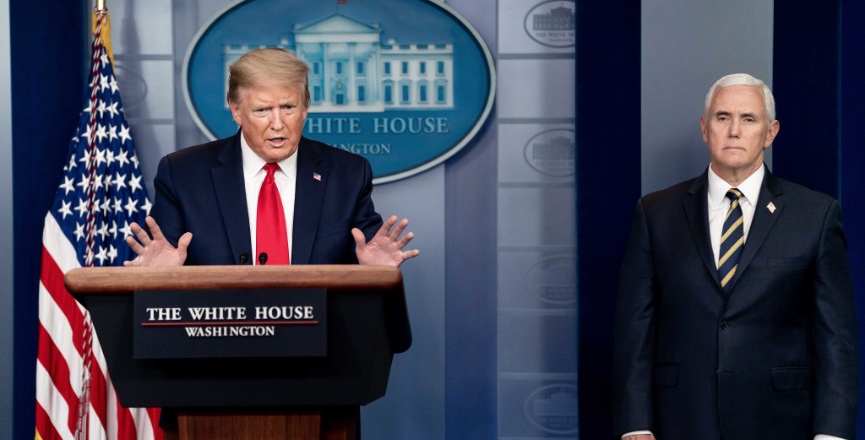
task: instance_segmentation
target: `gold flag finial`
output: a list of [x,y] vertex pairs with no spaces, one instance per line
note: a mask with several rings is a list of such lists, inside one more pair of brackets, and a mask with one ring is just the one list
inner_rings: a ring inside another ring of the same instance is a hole
[[92,16],[92,27],[95,40],[97,33],[106,51],[110,61],[113,67],[114,61],[114,56],[111,43],[110,18],[106,5],[106,0],[96,0],[95,10]]

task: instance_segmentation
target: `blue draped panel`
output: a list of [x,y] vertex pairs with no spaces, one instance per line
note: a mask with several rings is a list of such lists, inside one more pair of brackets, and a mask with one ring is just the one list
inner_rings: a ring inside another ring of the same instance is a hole
[[[865,57],[865,36],[861,24],[865,19],[865,4],[860,0],[830,0],[818,2],[775,2],[774,88],[781,130],[773,157],[775,174],[838,198],[841,203],[857,306],[860,340],[860,377],[865,373],[864,350],[861,342],[865,337],[865,204],[865,149],[865,124],[861,124],[865,116]],[[865,436],[865,405],[859,404],[858,438]],[[865,388],[860,378],[860,396]]]
[[865,85],[865,34],[861,25],[865,20],[865,2],[858,0],[843,0],[841,7],[841,22],[840,85],[839,89],[840,103],[840,197],[843,208],[843,221],[848,241],[848,252],[857,302],[857,312],[860,340],[860,377],[857,438],[865,438],[865,405],[861,402],[865,394],[865,355],[865,286],[865,202],[865,132]]
[[15,207],[14,226],[15,304],[14,347],[14,439],[34,438],[35,377],[38,319],[38,293],[43,219],[53,201],[56,188],[60,181],[69,141],[75,129],[86,82],[86,53],[88,49],[86,24],[87,2],[60,2],[48,0],[10,0],[13,130],[14,189],[13,202]]
[[839,0],[827,0],[822,2],[776,2],[775,8],[773,80],[773,91],[776,99],[777,117],[781,124],[781,130],[773,147],[773,171],[776,175],[837,198],[839,194],[838,140],[839,27]]
[[635,204],[641,193],[640,162],[640,3],[616,0],[607,2],[579,1],[577,11],[577,186],[578,272],[579,395],[580,439],[605,439],[611,436],[611,367],[615,294],[619,270]]

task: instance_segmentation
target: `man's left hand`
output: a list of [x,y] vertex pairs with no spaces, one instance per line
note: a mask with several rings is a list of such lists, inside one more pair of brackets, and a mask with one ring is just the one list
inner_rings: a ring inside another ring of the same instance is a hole
[[403,219],[397,224],[398,217],[394,215],[387,219],[371,240],[367,243],[361,230],[353,228],[351,232],[356,242],[356,254],[360,264],[369,265],[385,265],[399,267],[405,260],[416,257],[420,251],[416,249],[403,251],[404,247],[411,241],[414,235],[411,231],[400,237],[409,223],[408,219]]

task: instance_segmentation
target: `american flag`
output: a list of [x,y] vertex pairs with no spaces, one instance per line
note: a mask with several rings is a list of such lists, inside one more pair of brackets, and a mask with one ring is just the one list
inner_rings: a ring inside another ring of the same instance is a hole
[[88,97],[71,141],[62,181],[57,190],[53,206],[45,217],[39,295],[39,341],[36,378],[36,440],[123,439],[162,439],[162,432],[158,427],[159,409],[129,409],[121,407],[110,379],[103,354],[87,312],[65,289],[62,278],[66,272],[76,267],[119,265],[133,257],[124,239],[130,233],[130,222],[142,224],[151,207],[142,179],[142,174],[124,114],[111,60],[107,13],[103,10],[96,13]]

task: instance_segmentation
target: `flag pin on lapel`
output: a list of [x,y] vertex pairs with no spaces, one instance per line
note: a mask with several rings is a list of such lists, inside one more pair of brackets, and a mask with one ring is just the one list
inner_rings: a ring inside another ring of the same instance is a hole
[[776,209],[775,205],[771,202],[769,202],[767,206],[767,209],[771,212],[769,213],[774,213]]
[[[314,171],[313,175],[313,179],[317,181],[321,181],[321,175],[319,173],[315,173]],[[774,211],[774,206],[772,208]]]

